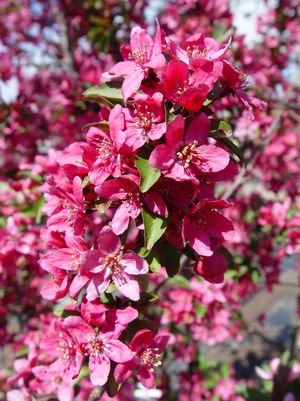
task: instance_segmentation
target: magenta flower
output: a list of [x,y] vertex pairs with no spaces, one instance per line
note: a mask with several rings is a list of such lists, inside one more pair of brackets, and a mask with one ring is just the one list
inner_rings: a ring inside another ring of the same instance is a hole
[[60,188],[59,186],[55,186],[50,194],[46,194],[47,203],[44,208],[45,212],[49,217],[47,222],[47,226],[50,230],[64,232],[72,227],[75,235],[80,235],[84,232],[85,218],[84,198],[82,188],[82,180],[77,175],[73,180],[72,186],[70,189],[67,185],[65,188]]
[[200,66],[204,59],[208,60],[217,61],[222,60],[225,54],[231,43],[231,39],[225,44],[220,44],[211,37],[205,37],[202,33],[198,33],[191,36],[183,42],[182,46],[188,56],[189,64],[192,68],[196,68]]
[[74,390],[72,386],[68,377],[66,377],[62,374],[60,374],[56,371],[51,371],[47,365],[40,365],[33,368],[32,372],[38,380],[33,380],[31,383],[31,389],[34,389],[36,393],[42,395],[54,393],[57,397],[58,401],[74,401]]
[[224,256],[218,252],[214,252],[212,256],[208,257],[200,257],[194,267],[194,273],[198,274],[208,281],[212,283],[222,283],[224,280],[224,274],[227,269],[227,262]]
[[129,299],[136,301],[140,298],[140,291],[138,282],[136,276],[148,272],[148,266],[145,260],[133,252],[124,252],[119,239],[109,227],[105,227],[101,232],[98,239],[98,249],[85,252],[81,258],[81,263],[87,271],[87,273],[90,277],[90,281],[87,290],[87,299],[90,301],[97,299],[103,292],[104,293],[112,280],[119,291]]
[[126,143],[134,150],[141,148],[148,139],[155,140],[160,139],[166,131],[165,114],[164,110],[163,95],[157,91],[151,96],[144,94],[137,94],[134,98],[133,111],[130,109],[125,109],[126,131]]
[[229,220],[218,212],[215,210],[227,208],[231,206],[229,202],[222,200],[203,200],[195,206],[185,215],[182,233],[183,239],[189,242],[189,244],[200,256],[212,256],[215,249],[221,246],[224,241],[233,239],[234,229],[230,220]]
[[151,388],[155,386],[155,368],[161,365],[160,356],[165,348],[169,340],[169,335],[157,335],[148,329],[144,329],[136,333],[132,341],[130,348],[134,355],[134,358],[124,364],[120,364],[116,367],[115,376],[117,382],[122,383],[130,377],[135,369],[137,369],[137,379],[147,388]]
[[[71,236],[67,232],[65,240],[66,243],[63,248],[52,250],[45,255],[41,257],[39,262],[42,268],[52,274],[54,280],[49,280],[48,287],[43,287],[43,295],[47,300],[51,294],[51,290],[53,286],[57,285],[58,280],[60,277],[72,280],[69,287],[68,285],[69,292],[72,297],[75,297],[82,287],[89,279],[84,275],[84,270],[82,273],[82,268],[80,260],[80,256],[89,249],[83,238]],[[59,293],[54,297],[56,298],[62,294]],[[49,295],[45,294],[46,288]],[[54,283],[50,287],[50,282]],[[71,278],[71,274],[73,274],[72,279]],[[69,271],[69,274],[65,273]]]
[[81,317],[71,316],[64,319],[64,326],[71,335],[76,338],[79,343],[82,350],[89,358],[90,379],[93,385],[103,386],[107,381],[110,370],[111,360],[117,363],[123,363],[132,359],[133,355],[129,349],[125,344],[118,340],[118,334],[111,332],[101,333],[103,332],[97,332],[87,323],[81,318]]
[[92,127],[88,130],[87,137],[87,141],[90,146],[85,146],[84,159],[90,167],[90,181],[95,185],[101,184],[110,176],[117,177],[121,176],[122,156],[131,152],[127,147],[123,146],[125,141],[125,121],[121,106],[120,105],[116,105],[109,114],[109,132],[106,132],[96,127]]
[[178,181],[190,180],[197,184],[199,183],[198,178],[201,174],[216,172],[224,169],[229,164],[229,155],[224,149],[212,144],[207,145],[205,144],[209,130],[210,122],[206,115],[202,113],[194,119],[188,128],[184,138],[184,119],[180,116],[176,116],[170,123],[167,128],[166,139],[166,144],[158,145],[151,154],[149,161],[151,165],[161,170],[165,176]]
[[267,103],[253,96],[250,96],[243,90],[247,87],[245,74],[242,74],[236,69],[228,62],[225,59],[223,62],[223,68],[222,77],[226,84],[235,94],[240,102],[246,110],[246,115],[249,119],[253,120],[255,118],[254,113],[254,108],[261,110],[266,110],[267,106]]
[[155,191],[150,191],[142,197],[142,194],[139,189],[139,178],[132,174],[127,174],[125,177],[107,181],[95,188],[95,192],[101,197],[115,201],[121,201],[121,204],[116,211],[112,220],[112,229],[114,233],[118,235],[123,233],[128,227],[130,219],[136,219],[140,213],[142,208],[142,200],[144,200],[150,210],[155,213],[166,216],[167,214],[167,208],[161,196]]
[[162,53],[162,33],[159,25],[157,22],[157,30],[154,40],[147,34],[146,30],[136,26],[131,30],[130,41],[130,45],[122,45],[120,51],[125,61],[119,62],[110,69],[108,73],[103,74],[104,80],[110,80],[121,76],[125,76],[125,79],[122,85],[122,94],[125,102],[135,92],[139,89],[142,82],[148,75],[149,69],[153,69],[155,71],[159,71],[163,69],[166,63],[165,58]]
[[109,332],[113,331],[121,335],[123,331],[127,328],[128,324],[133,321],[138,317],[138,312],[133,308],[129,306],[123,309],[115,309],[109,308],[98,299],[92,302],[81,303],[81,314],[85,321],[90,324],[96,326],[101,326],[101,332]]
[[214,62],[207,60],[202,61],[201,65],[195,70],[191,76],[189,73],[189,66],[185,62],[178,60],[172,60],[167,66],[164,73],[163,87],[166,98],[171,101],[179,104],[188,110],[198,112],[203,104],[209,92],[210,92],[222,73],[222,62]]
[[80,348],[78,341],[65,329],[64,325],[65,324],[58,320],[55,323],[54,328],[45,334],[42,339],[40,345],[41,349],[47,352],[55,360],[49,366],[44,368],[45,374],[48,372],[56,373],[61,376],[73,379],[77,377],[80,371],[83,359],[83,355]]

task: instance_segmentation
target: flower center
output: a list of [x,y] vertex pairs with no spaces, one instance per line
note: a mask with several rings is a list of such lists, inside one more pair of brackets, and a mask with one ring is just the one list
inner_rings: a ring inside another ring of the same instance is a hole
[[153,113],[146,109],[149,107],[147,106],[146,106],[144,111],[136,109],[134,111],[135,116],[134,119],[135,124],[138,129],[151,129],[153,122],[153,120],[155,117],[154,113]]
[[159,349],[157,348],[147,348],[145,349],[139,353],[139,357],[141,364],[146,365],[151,372],[154,371],[154,367],[160,366],[161,364],[160,358],[160,354],[158,353]]
[[103,353],[105,349],[105,345],[103,339],[98,336],[100,335],[91,335],[85,347],[86,354],[89,355],[93,354],[97,356]]
[[102,268],[102,270],[107,269],[109,269],[112,275],[116,275],[122,271],[122,266],[120,262],[123,254],[123,248],[122,246],[118,254],[109,254],[104,257],[99,258],[100,265]]
[[147,58],[147,54],[145,50],[137,50],[137,51],[129,53],[128,58],[129,60],[133,60],[136,63],[142,66],[142,65],[148,61]]
[[98,146],[97,151],[98,149],[98,160],[99,160],[103,163],[105,163],[111,159],[112,155],[112,144],[110,143],[105,139],[103,139]]
[[177,86],[177,90],[176,93],[178,96],[182,95],[183,91],[184,93],[188,87],[188,80],[184,80],[182,84],[178,84]]
[[72,220],[75,217],[76,211],[72,204],[67,200],[65,200],[63,204],[63,205],[67,212],[67,218],[68,222]]
[[73,264],[75,270],[79,270],[80,267],[79,254],[76,252],[74,250],[71,256],[71,257]]
[[70,359],[74,354],[74,350],[73,346],[68,343],[68,342],[64,337],[62,333],[59,333],[59,340],[57,344],[56,351],[60,353],[59,358],[62,361]]
[[196,159],[194,158],[198,159],[198,153],[194,151],[197,147],[198,143],[195,139],[193,142],[188,145],[187,145],[181,150],[177,152],[177,156],[180,161],[184,166],[184,168],[188,168],[191,162],[193,162],[193,158]]
[[192,45],[194,46],[188,46],[186,49],[187,54],[192,58],[195,59],[199,59],[205,57],[208,53],[208,48],[203,48],[203,50],[199,50],[201,49],[196,45]]

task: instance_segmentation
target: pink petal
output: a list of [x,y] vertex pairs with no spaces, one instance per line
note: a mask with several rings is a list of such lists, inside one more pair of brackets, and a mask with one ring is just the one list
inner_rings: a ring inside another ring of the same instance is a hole
[[129,376],[130,378],[132,374],[135,369],[136,369],[137,365],[135,358],[133,358],[133,359],[123,364],[118,364],[115,370],[114,375],[117,382],[118,383],[122,383],[128,380]]
[[158,192],[151,191],[144,194],[144,200],[147,206],[150,211],[157,214],[161,216],[167,217],[168,215],[168,210],[166,205],[163,199]]
[[119,237],[116,235],[114,233],[109,227],[104,227],[100,233],[98,238],[98,242],[99,248],[104,254],[114,254],[118,253],[121,247],[121,243]]
[[112,220],[112,229],[115,234],[119,235],[123,233],[128,227],[129,223],[129,216],[128,211],[126,205],[122,204],[116,211]]
[[107,381],[110,370],[110,362],[109,358],[105,355],[91,355],[89,359],[90,379],[92,384],[94,385],[103,386]]
[[208,234],[204,232],[198,228],[193,224],[190,222],[189,218],[185,218],[184,224],[183,227],[183,235],[184,239],[189,241],[190,246],[200,255],[205,256],[210,256],[214,253],[211,249],[211,247],[210,240]]
[[124,272],[120,273],[120,274],[113,276],[113,280],[118,290],[126,297],[134,301],[138,301],[140,297],[140,290],[139,285],[135,278],[134,278],[130,276]]
[[132,61],[121,61],[123,62],[119,62],[112,67],[109,71],[109,75],[110,74],[117,76],[127,75],[133,73],[136,69],[136,63]]
[[155,375],[151,372],[150,372],[149,368],[146,367],[142,365],[138,368],[138,372],[137,377],[140,382],[147,388],[149,389],[155,387],[156,383]]
[[198,142],[198,145],[204,144],[206,140],[209,132],[210,126],[210,121],[207,116],[203,113],[201,113],[192,121],[187,130],[185,138],[186,143],[189,143],[195,140]]
[[184,119],[181,115],[177,115],[168,125],[167,128],[166,137],[167,143],[169,147],[174,148],[183,140],[184,130],[184,126],[185,124]]
[[72,386],[68,384],[64,383],[63,383],[57,387],[57,397],[59,401],[73,401],[74,399],[74,390]]
[[145,259],[136,254],[132,252],[128,252],[123,255],[121,262],[122,266],[124,266],[124,271],[129,274],[137,275],[141,274],[145,274],[149,271],[148,266],[148,265]]
[[127,76],[123,82],[122,87],[122,95],[125,102],[127,102],[128,98],[132,96],[134,92],[135,92],[139,89],[142,82],[145,77],[145,75],[144,71],[140,69],[136,69],[133,73],[128,74]]
[[106,352],[109,358],[115,362],[119,363],[123,363],[128,361],[132,359],[134,356],[130,350],[125,344],[120,341],[116,339],[111,339],[107,345],[106,348]]
[[174,162],[175,154],[174,149],[167,145],[158,145],[152,152],[150,156],[149,161],[150,165],[157,168],[161,170],[166,170],[170,168]]
[[221,148],[217,146],[213,145],[203,145],[196,149],[202,161],[199,167],[200,170],[208,173],[217,172],[224,169],[228,164],[230,159],[228,152]]

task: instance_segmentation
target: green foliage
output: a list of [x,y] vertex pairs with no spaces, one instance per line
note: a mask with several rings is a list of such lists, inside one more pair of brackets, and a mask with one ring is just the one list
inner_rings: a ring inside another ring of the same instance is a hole
[[167,219],[163,217],[155,215],[151,213],[145,209],[142,209],[142,214],[144,225],[144,245],[147,250],[151,250],[156,242],[161,238],[165,231],[167,227]]
[[149,160],[140,156],[137,156],[135,163],[136,166],[140,173],[140,189],[142,193],[146,192],[156,183],[159,178],[161,174],[160,170],[157,169],[153,167],[149,164]]

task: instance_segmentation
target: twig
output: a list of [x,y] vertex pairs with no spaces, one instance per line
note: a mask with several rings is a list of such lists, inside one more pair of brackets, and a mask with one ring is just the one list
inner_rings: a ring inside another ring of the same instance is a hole
[[60,2],[62,10],[60,10],[59,6],[56,1],[52,1],[52,13],[58,24],[61,36],[61,46],[63,57],[63,62],[66,67],[68,72],[73,75],[77,76],[77,71],[75,65],[75,61],[72,49],[72,46],[70,36],[70,31],[66,19],[67,10],[64,1]]

